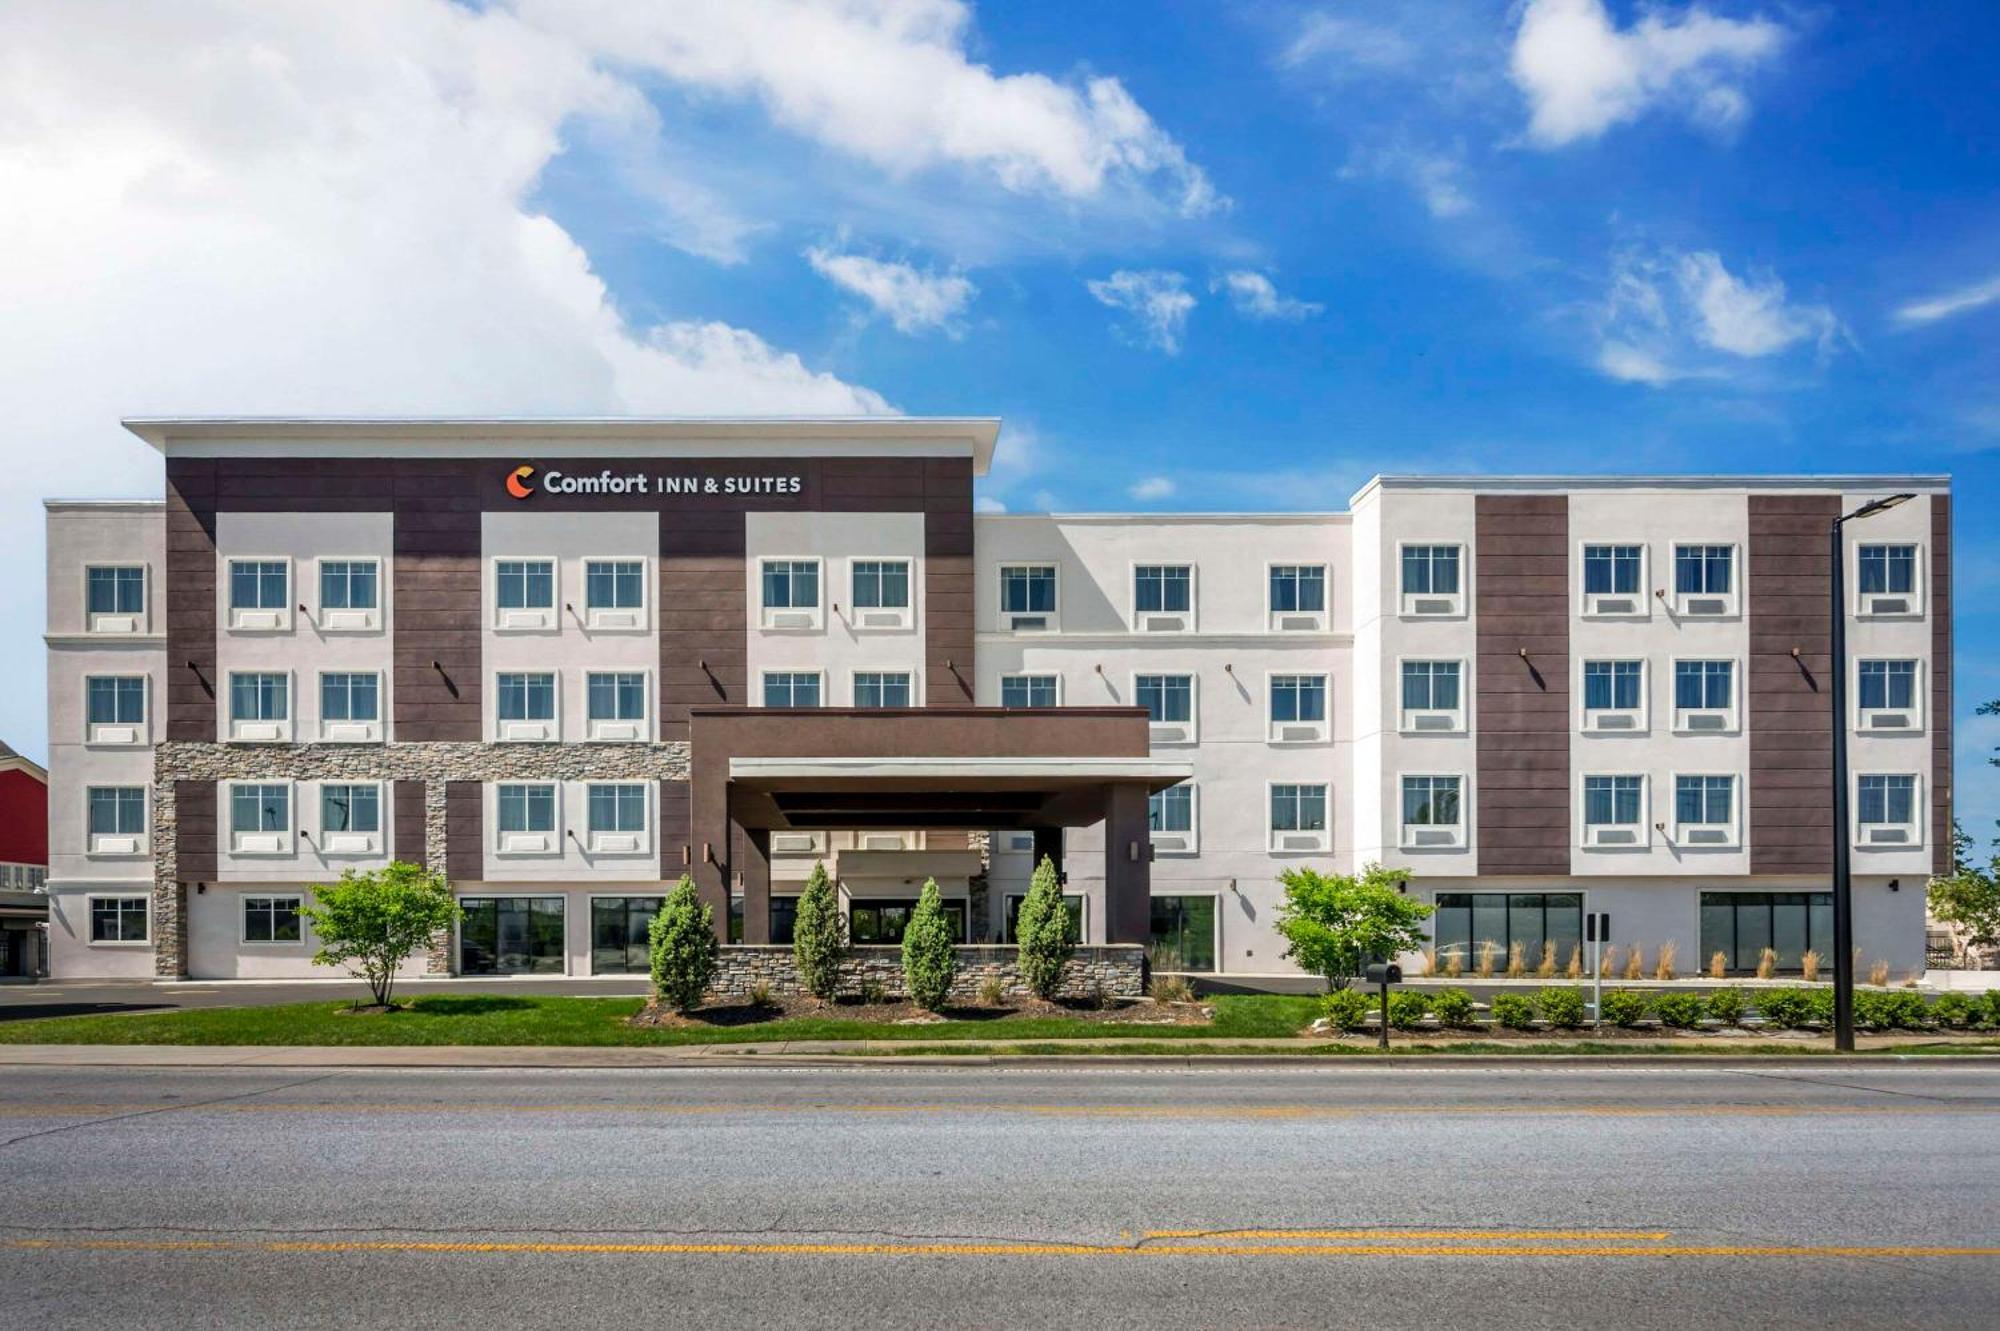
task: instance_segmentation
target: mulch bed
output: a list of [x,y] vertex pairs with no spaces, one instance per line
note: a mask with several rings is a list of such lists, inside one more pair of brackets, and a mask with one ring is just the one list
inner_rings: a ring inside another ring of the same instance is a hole
[[778,997],[766,1004],[707,1005],[684,1016],[650,1002],[628,1022],[633,1025],[696,1028],[747,1026],[789,1019],[820,1019],[886,1024],[925,1025],[948,1021],[1004,1023],[1023,1019],[1068,1019],[1088,1023],[1195,1026],[1211,1024],[1214,1009],[1198,1003],[1158,1004],[1149,999],[1132,1000],[1101,1008],[1086,1001],[1050,1002],[1038,999],[1023,999],[1002,1007],[950,1006],[934,1015],[908,1002],[866,1003],[857,998],[842,998],[828,1004],[809,997]]

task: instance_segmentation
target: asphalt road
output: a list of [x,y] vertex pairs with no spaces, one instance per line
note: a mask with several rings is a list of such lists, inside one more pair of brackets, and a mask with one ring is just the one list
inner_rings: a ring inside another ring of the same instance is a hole
[[998,1070],[994,1069],[288,1072],[6,1068],[0,1084],[0,1325],[29,1327],[614,1325],[731,1327],[1232,1326],[1993,1327],[2000,1292],[2000,1071],[1920,1064],[1878,1068]]

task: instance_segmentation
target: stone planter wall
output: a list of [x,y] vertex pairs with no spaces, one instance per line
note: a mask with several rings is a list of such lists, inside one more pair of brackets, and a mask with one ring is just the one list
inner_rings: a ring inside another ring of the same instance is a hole
[[[1059,996],[1086,1000],[1100,993],[1109,998],[1135,998],[1144,994],[1146,949],[1136,944],[1078,946],[1066,970]],[[765,985],[774,996],[789,997],[803,993],[789,945],[732,945],[722,948],[720,964],[710,994],[717,1001],[745,1000],[759,983]],[[958,946],[958,967],[950,994],[954,1001],[973,1002],[988,978],[998,978],[1010,998],[1026,998],[1032,993],[1022,981],[1017,967],[1018,948],[1008,945]],[[843,965],[843,993],[857,993],[865,981],[873,981],[891,998],[904,998],[900,948],[891,946],[854,947]]]

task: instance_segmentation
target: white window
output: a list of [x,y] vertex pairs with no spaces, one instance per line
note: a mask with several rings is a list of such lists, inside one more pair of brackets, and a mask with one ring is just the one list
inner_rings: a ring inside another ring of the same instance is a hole
[[1465,845],[1462,775],[1404,775],[1401,780],[1401,846],[1410,849],[1452,848]]
[[823,705],[823,692],[822,677],[818,672],[767,672],[763,677],[763,706],[776,708],[815,708]]
[[651,788],[647,783],[596,783],[588,786],[586,825],[589,851],[594,854],[632,854],[646,852],[649,842]]
[[1918,780],[1914,774],[1863,774],[1855,778],[1856,845],[1865,846],[1917,847],[1922,843],[1919,819],[1921,813],[1917,790]]
[[1179,784],[1151,794],[1149,798],[1149,826],[1151,842],[1155,851],[1162,854],[1194,854],[1198,848],[1195,786],[1188,782]]
[[556,610],[557,586],[556,561],[550,558],[502,558],[494,561],[495,608],[495,629],[547,631],[559,628]]
[[148,680],[143,676],[90,676],[85,679],[86,724],[86,742],[99,745],[137,745],[145,743],[148,737],[147,710]]
[[637,559],[591,559],[584,562],[586,628],[593,631],[641,630],[647,627],[647,563]]
[[906,559],[855,559],[851,565],[851,606],[854,626],[858,629],[907,629],[912,621],[912,563]]
[[240,558],[228,560],[228,628],[242,631],[281,631],[291,627],[290,562],[282,558]]
[[1675,820],[1677,841],[1687,847],[1728,847],[1736,845],[1736,778],[1731,775],[1676,775],[1675,780]]
[[913,705],[912,675],[907,672],[855,672],[853,678],[854,706],[858,708],[906,708]]
[[1913,659],[1860,659],[1856,664],[1855,691],[1858,729],[1867,732],[1913,732],[1923,728],[1922,702],[1918,687],[1919,662]]
[[1855,554],[1856,614],[1869,617],[1917,617],[1924,613],[1920,547],[1914,544],[1869,544],[1857,545]]
[[1000,627],[1003,631],[1026,632],[1055,631],[1058,623],[1058,586],[1056,565],[1024,564],[1000,566]]
[[559,738],[556,675],[552,672],[501,672],[496,677],[496,715],[499,739],[503,741],[550,741]]
[[288,855],[293,850],[292,787],[286,783],[239,782],[230,784],[230,848],[233,853],[243,855]]
[[302,897],[297,895],[247,895],[242,896],[242,943],[261,945],[296,944],[303,941],[302,920]]
[[1735,662],[1730,660],[1678,660],[1674,663],[1675,731],[1685,733],[1727,733],[1736,729],[1737,697]]
[[1454,544],[1408,544],[1400,547],[1400,610],[1404,616],[1458,616],[1464,614],[1463,575],[1463,546]]
[[818,629],[822,624],[820,585],[820,561],[815,558],[774,558],[761,560],[761,602],[762,626],[767,629]]
[[325,632],[374,630],[380,628],[380,563],[374,558],[329,558],[319,560],[319,604],[318,627]]
[[150,900],[143,896],[89,896],[87,902],[90,918],[90,943],[95,944],[145,944],[149,939]]
[[1651,602],[1646,590],[1646,546],[1639,544],[1585,544],[1582,548],[1583,615],[1593,617],[1646,617]]
[[1324,674],[1276,674],[1269,677],[1269,738],[1274,742],[1290,743],[1307,742],[1324,742],[1330,737],[1328,676]]
[[644,672],[591,672],[586,675],[586,722],[587,738],[593,741],[638,741],[648,738],[647,715],[648,680]]
[[1328,788],[1325,784],[1274,783],[1269,786],[1269,813],[1270,849],[1280,852],[1323,851],[1329,848]]
[[106,634],[142,634],[148,627],[146,568],[142,565],[89,565],[85,571],[85,623],[87,632]]
[[1399,729],[1411,733],[1440,733],[1461,731],[1465,729],[1463,665],[1462,661],[1406,660],[1400,664],[1400,706]]
[[553,783],[504,783],[497,786],[495,795],[497,850],[506,854],[549,854],[560,850],[557,834],[557,786]]
[[91,786],[86,789],[87,833],[86,853],[93,855],[136,855],[147,851],[147,821],[146,788],[142,786]]
[[1194,629],[1194,570],[1190,564],[1143,564],[1134,566],[1133,629],[1139,632],[1185,632]]
[[382,849],[382,797],[380,785],[375,783],[329,783],[321,786],[321,823],[319,839],[321,852],[330,855],[363,855],[379,853]]
[[289,702],[290,675],[280,672],[231,672],[229,679],[229,738],[235,741],[258,742],[285,742],[292,738],[292,724]]
[[1143,674],[1134,676],[1134,700],[1137,705],[1146,708],[1149,714],[1151,742],[1157,744],[1190,744],[1196,742],[1196,693],[1194,677],[1186,674]]
[[1585,731],[1634,734],[1644,732],[1648,727],[1645,680],[1645,663],[1640,660],[1585,660],[1581,667],[1582,695],[1582,726]]
[[1645,777],[1637,775],[1586,775],[1583,779],[1583,842],[1586,847],[1640,848],[1648,843],[1644,834],[1645,794]]
[[1269,629],[1274,632],[1324,631],[1327,624],[1327,569],[1325,565],[1270,565],[1267,587]]
[[1000,680],[1000,702],[1002,707],[1011,709],[1056,707],[1060,705],[1059,675],[1051,674],[1020,674],[1002,676]]
[[374,742],[383,739],[379,673],[371,672],[327,672],[320,675],[320,739],[331,742]]
[[1708,618],[1727,617],[1735,613],[1739,594],[1735,546],[1726,544],[1677,544],[1674,549],[1674,602],[1677,613],[1684,618]]

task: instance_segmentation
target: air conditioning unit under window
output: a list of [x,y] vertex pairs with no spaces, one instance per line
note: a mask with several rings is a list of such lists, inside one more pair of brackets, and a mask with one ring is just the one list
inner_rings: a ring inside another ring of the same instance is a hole
[[770,839],[770,849],[773,854],[809,854],[820,853],[823,849],[822,834],[809,831],[791,831],[787,832],[773,832]]
[[1040,614],[1012,614],[1003,616],[1010,631],[1020,633],[1028,633],[1049,632],[1052,627],[1051,617],[1045,613]]
[[1326,620],[1323,612],[1297,611],[1272,611],[1270,618],[1270,627],[1273,632],[1324,632]]
[[1186,854],[1192,852],[1194,848],[1193,833],[1185,831],[1158,831],[1151,834],[1151,844],[1155,852],[1161,854]]
[[1684,827],[1681,831],[1680,838],[1683,843],[1689,846],[1726,846],[1733,842],[1733,834],[1729,827],[1706,825]]
[[1151,722],[1149,728],[1149,740],[1154,745],[1192,743],[1194,739],[1194,727],[1192,721],[1176,721],[1172,722]]
[[323,608],[318,617],[318,625],[321,630],[329,632],[341,632],[370,631],[379,627],[379,612],[372,608]]
[[1585,595],[1584,613],[1588,616],[1601,617],[1633,617],[1646,615],[1647,607],[1644,599],[1639,593],[1596,593]]
[[763,627],[772,630],[808,630],[818,627],[819,615],[817,609],[766,608],[763,613]]
[[645,628],[645,610],[639,607],[597,607],[586,610],[586,628],[595,631],[633,631]]
[[597,831],[589,834],[589,851],[594,854],[628,854],[639,853],[645,849],[645,834],[641,832],[623,831]]
[[1637,825],[1619,824],[1588,825],[1585,832],[1585,841],[1587,846],[1607,848],[1632,848],[1642,844],[1641,830]]
[[496,614],[496,629],[514,631],[546,631],[556,628],[555,610],[551,607],[531,608],[501,608]]
[[1732,600],[1725,596],[1701,595],[1687,595],[1680,598],[1679,613],[1683,618],[1711,618],[1728,616],[1732,610]]
[[381,722],[358,721],[324,720],[321,724],[321,739],[326,742],[347,743],[377,742],[381,739]]
[[1861,832],[1861,842],[1865,845],[1887,845],[1902,846],[1911,845],[1914,839],[1910,828],[1902,826],[1874,824],[1863,825]]
[[1444,733],[1455,732],[1461,728],[1460,715],[1457,711],[1441,711],[1428,710],[1404,712],[1401,728],[1406,731],[1422,733]]
[[499,723],[499,739],[508,742],[547,742],[557,739],[557,723],[553,720],[508,720]]
[[362,832],[321,832],[319,839],[321,850],[328,855],[368,855],[378,851],[377,834]]
[[1584,714],[1584,729],[1598,733],[1638,733],[1644,729],[1640,712],[1634,709],[1615,710],[1611,709],[1587,709]]
[[554,834],[549,832],[502,832],[499,837],[498,851],[507,854],[548,854],[554,847]]
[[1313,743],[1324,742],[1327,738],[1328,724],[1323,721],[1272,721],[1269,730],[1269,740],[1278,743]]
[[1327,847],[1326,833],[1316,831],[1274,831],[1271,835],[1271,848],[1276,851],[1287,852],[1303,852],[1324,851]]
[[1906,731],[1916,729],[1917,721],[1915,716],[1910,710],[1869,710],[1861,713],[1860,724],[1862,729],[1872,731]]
[[896,629],[907,628],[911,620],[908,608],[863,608],[854,613],[853,622],[858,629]]
[[1187,632],[1192,626],[1192,615],[1187,612],[1143,612],[1136,615],[1136,632],[1147,633]]
[[134,614],[97,613],[88,616],[88,631],[94,634],[117,635],[133,635],[143,632],[143,616]]
[[1687,733],[1726,733],[1734,728],[1733,716],[1728,709],[1687,709],[1677,712],[1676,729]]
[[1461,596],[1453,595],[1404,595],[1401,612],[1407,616],[1417,617],[1434,616],[1455,616],[1461,613],[1462,601]]
[[1452,848],[1461,845],[1461,828],[1454,826],[1423,825],[1404,825],[1402,835],[1402,843],[1406,848],[1419,849]]
[[89,839],[87,853],[94,855],[135,855],[142,852],[142,839],[140,835],[94,834]]
[[1894,617],[1918,614],[1917,598],[1911,593],[1881,593],[1861,596],[1861,614],[1869,616]]
[[291,724],[289,720],[237,720],[230,723],[230,737],[232,741],[247,742],[284,742],[290,740]]
[[859,839],[859,849],[866,851],[900,851],[906,849],[906,842],[903,833],[863,833]]

